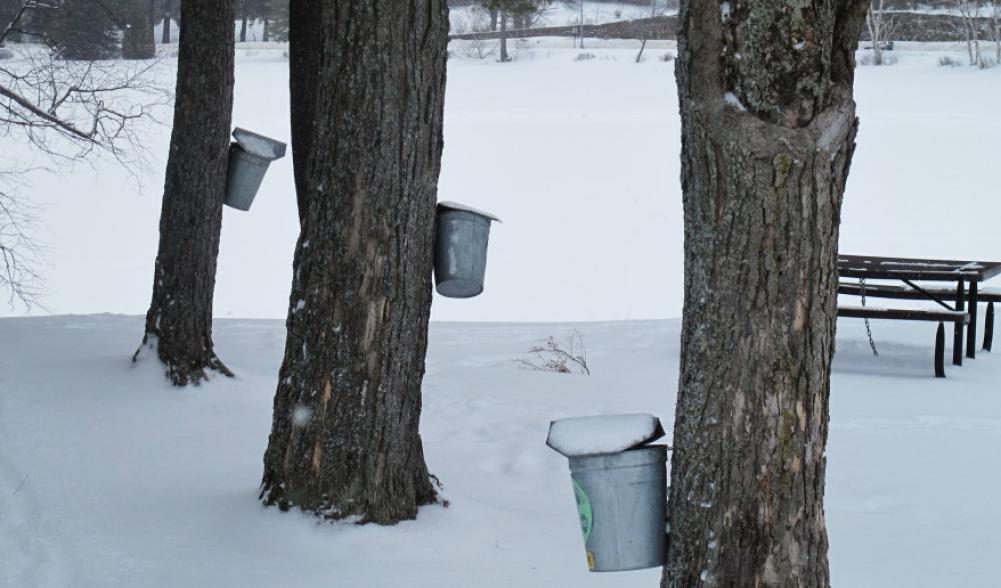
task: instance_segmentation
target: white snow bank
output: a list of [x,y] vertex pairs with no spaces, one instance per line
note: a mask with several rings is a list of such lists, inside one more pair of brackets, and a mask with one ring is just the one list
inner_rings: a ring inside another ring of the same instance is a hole
[[551,423],[547,445],[567,457],[621,452],[660,438],[664,435],[664,430],[658,418],[649,414],[622,414],[579,417],[563,419]]

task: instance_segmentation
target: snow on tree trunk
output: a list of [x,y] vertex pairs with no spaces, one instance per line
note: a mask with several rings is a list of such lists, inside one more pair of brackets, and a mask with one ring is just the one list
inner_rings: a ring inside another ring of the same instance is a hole
[[295,0],[291,4],[290,49],[293,157],[301,230],[296,249],[286,348],[274,404],[273,426],[265,458],[261,495],[265,503],[285,509],[294,506],[329,519],[356,516],[362,521],[388,524],[415,517],[419,506],[436,501],[418,430],[430,308],[437,183],[440,165],[448,22],[445,0],[373,1],[334,0],[320,4]]
[[212,303],[222,218],[222,206],[226,183],[234,76],[233,0],[221,0],[213,3],[182,2],[175,108],[160,223],[160,241],[155,265],[152,301],[147,316],[143,346],[153,347],[166,367],[169,379],[177,386],[197,383],[206,377],[206,369],[232,375],[214,353],[212,339]]
[[679,384],[671,474],[672,543],[662,585],[672,587],[707,585],[788,586],[828,586],[829,575],[823,503],[830,371],[835,333],[838,235],[841,204],[857,127],[853,97],[854,55],[869,2],[715,2],[690,0],[681,2],[679,48],[676,71],[682,120],[682,181],[685,221],[685,299]]

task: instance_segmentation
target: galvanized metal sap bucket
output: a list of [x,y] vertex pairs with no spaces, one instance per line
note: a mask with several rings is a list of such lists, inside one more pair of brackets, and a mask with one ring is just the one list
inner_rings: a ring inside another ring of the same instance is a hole
[[239,210],[246,211],[250,209],[271,162],[285,156],[287,144],[240,128],[236,128],[232,134],[236,141],[230,146],[225,204]]
[[448,202],[440,202],[437,209],[434,272],[437,291],[444,296],[454,298],[469,298],[480,294],[484,288],[488,242],[491,221],[501,221],[495,216],[458,203]]
[[617,450],[573,456],[574,449],[568,449],[553,441],[554,426],[571,421],[590,421],[600,427],[602,420],[618,417],[588,417],[554,422],[551,426],[549,445],[569,458],[571,476],[585,547],[588,569],[594,572],[628,571],[663,566],[666,560],[667,542],[667,487],[666,470],[667,448],[662,445],[647,445],[664,434],[660,421],[650,415],[619,415],[627,417],[649,416],[651,425],[645,435],[610,436],[599,442]]

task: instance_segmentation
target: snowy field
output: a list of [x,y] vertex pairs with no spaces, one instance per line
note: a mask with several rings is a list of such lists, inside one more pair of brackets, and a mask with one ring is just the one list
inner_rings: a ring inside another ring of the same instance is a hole
[[[181,391],[168,388],[156,364],[131,365],[149,298],[169,127],[150,133],[151,171],[139,183],[114,166],[79,167],[70,174],[30,176],[48,250],[46,309],[59,315],[114,312],[118,315],[22,317],[23,309],[1,307],[0,348],[0,586],[83,587],[263,586],[414,587],[655,586],[658,570],[609,575],[587,573],[565,460],[543,445],[550,419],[600,413],[654,412],[671,427],[677,378],[678,320],[682,308],[682,234],[677,103],[672,64],[659,60],[674,44],[648,44],[646,61],[635,65],[635,42],[590,43],[586,60],[563,39],[520,43],[510,65],[467,57],[476,47],[455,43],[449,69],[441,197],[495,212],[506,221],[493,229],[486,294],[473,300],[435,299],[422,428],[429,468],[443,481],[450,508],[425,507],[418,520],[390,528],[325,523],[260,507],[256,498],[284,338],[283,321],[226,318],[284,319],[297,226],[289,158],[276,162],[251,213],[225,212],[215,306],[217,352],[240,376]],[[841,320],[834,376],[826,501],[833,583],[853,587],[998,586],[997,554],[1001,552],[998,449],[1001,443],[1001,358],[985,353],[940,381],[931,377],[934,325],[872,323],[881,356],[870,355],[861,320]],[[937,67],[941,55],[964,59],[962,46],[903,45],[892,68],[859,67],[856,85],[861,127],[842,217],[842,252],[1000,260],[998,182],[1001,70]],[[234,124],[282,139],[288,139],[287,62],[279,49],[247,44],[239,49]],[[565,336],[575,328],[584,336],[593,376],[566,376],[519,369],[529,346],[548,335]],[[168,57],[157,75],[171,81],[176,62]]]
[[[422,508],[418,520],[390,528],[318,523],[302,515],[262,508],[256,500],[284,337],[281,321],[221,320],[216,328],[217,349],[240,377],[181,391],[167,387],[156,364],[128,362],[143,329],[140,317],[104,316],[0,319],[0,587],[328,586],[369,588],[405,585],[417,587],[656,587],[658,570],[602,575],[587,572],[566,460],[544,445],[549,419],[589,414],[652,412],[671,427],[677,374],[679,321],[643,321],[565,325],[434,323],[424,393],[422,431],[429,468],[442,479],[451,506]],[[842,321],[834,372],[826,506],[833,585],[857,588],[997,587],[997,554],[1001,552],[998,451],[1001,444],[1001,357],[984,354],[940,380],[931,377],[932,324],[873,324],[882,350],[878,360],[870,354],[859,321]],[[578,327],[589,351],[590,377],[528,371],[515,365],[531,344],[548,335],[564,335]]]
[[[444,158],[439,193],[441,199],[462,202],[496,213],[505,223],[494,226],[485,294],[472,300],[435,299],[434,320],[518,321],[624,320],[679,317],[682,303],[682,217],[679,178],[680,125],[672,63],[659,60],[674,44],[648,44],[644,63],[634,64],[635,42],[589,43],[587,61],[566,40],[534,40],[515,50],[516,62],[506,64],[470,58],[471,45],[453,43],[446,101]],[[861,130],[843,209],[842,250],[847,253],[928,257],[1001,259],[997,222],[999,210],[997,164],[1001,146],[1001,117],[997,117],[997,97],[1001,95],[1001,68],[937,67],[941,55],[965,59],[962,46],[908,46],[893,53],[899,63],[890,67],[862,66],[856,74]],[[31,176],[31,193],[44,223],[37,236],[47,245],[47,296],[41,301],[51,313],[144,313],[148,308],[169,129],[164,125],[148,135],[151,169],[140,185],[115,166],[80,167],[72,174]],[[225,210],[215,305],[219,317],[284,318],[287,312],[293,248],[298,233],[290,156],[274,164],[250,213]],[[239,50],[234,125],[288,140],[287,63],[281,51],[259,43]],[[168,58],[158,73],[166,84],[172,79],[175,62]],[[24,310],[0,305],[0,315],[18,316]]]

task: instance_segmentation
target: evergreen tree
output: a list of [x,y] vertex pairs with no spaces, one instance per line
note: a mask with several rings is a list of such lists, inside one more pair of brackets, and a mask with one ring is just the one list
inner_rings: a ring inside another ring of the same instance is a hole
[[267,0],[269,10],[268,33],[271,41],[284,42],[289,41],[289,0]]
[[44,32],[51,50],[65,60],[95,60],[110,59],[119,56],[119,41],[113,14],[104,4],[95,0],[64,0],[58,7],[45,11]]
[[[0,34],[2,34],[17,16],[20,11],[20,2],[17,0],[0,0]],[[3,40],[8,41],[12,41],[11,35],[9,35]]]

